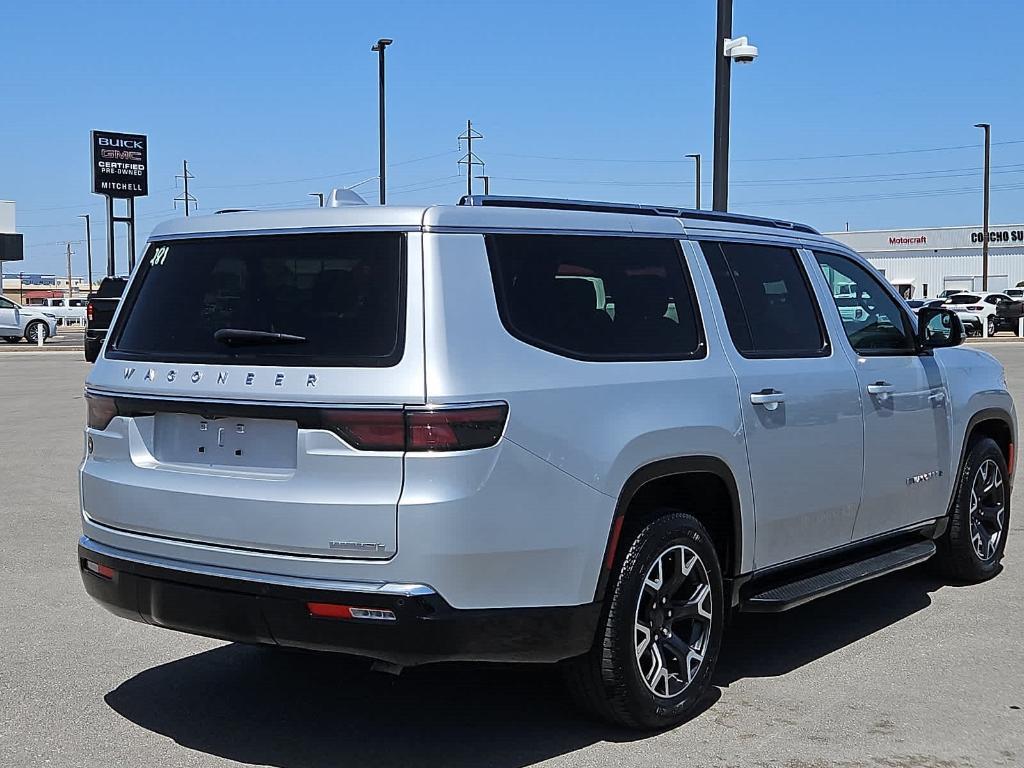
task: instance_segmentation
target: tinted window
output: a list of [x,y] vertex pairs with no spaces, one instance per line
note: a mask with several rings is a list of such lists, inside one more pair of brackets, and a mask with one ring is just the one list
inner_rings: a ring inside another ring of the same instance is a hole
[[690,279],[684,270],[678,241],[666,239],[545,235],[490,235],[486,240],[500,316],[509,333],[530,344],[567,356],[593,360],[682,359],[703,354],[702,334],[697,318]]
[[718,242],[704,242],[700,244],[706,257],[724,310],[731,337],[738,350],[746,356],[777,357],[820,355],[827,354],[827,343],[817,305],[795,251],[784,247],[753,244]]
[[815,256],[829,284],[839,312],[845,332],[853,348],[860,353],[886,353],[915,351],[916,347],[911,326],[895,299],[884,288],[880,281],[864,267],[845,257],[826,252],[815,252]]
[[[266,365],[381,366],[396,364],[402,355],[404,291],[403,237],[398,233],[356,233],[192,239],[151,244],[126,300],[128,307],[114,333],[108,356],[151,360]],[[276,343],[268,334],[286,334],[288,343]],[[244,338],[234,331],[255,331],[261,334]]]
[[981,297],[973,294],[959,293],[951,296],[947,299],[947,303],[953,305],[964,305],[977,304],[981,302]]
[[101,282],[95,296],[99,298],[119,298],[122,294],[127,283],[127,278],[104,278]]

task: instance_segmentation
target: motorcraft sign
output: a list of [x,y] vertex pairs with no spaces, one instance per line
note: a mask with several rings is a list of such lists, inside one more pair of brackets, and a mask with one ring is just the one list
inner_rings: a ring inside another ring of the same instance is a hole
[[116,198],[132,198],[148,195],[148,140],[146,135],[118,133],[102,131],[91,131],[93,192]]

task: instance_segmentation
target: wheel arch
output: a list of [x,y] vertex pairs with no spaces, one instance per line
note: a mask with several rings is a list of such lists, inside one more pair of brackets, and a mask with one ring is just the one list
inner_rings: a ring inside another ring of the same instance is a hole
[[[959,478],[971,446],[974,441],[982,437],[990,437],[998,444],[1006,461],[1011,482],[1014,476],[1013,462],[1015,457],[1015,449],[1016,433],[1013,416],[1005,409],[997,407],[989,407],[977,411],[969,420],[965,429],[955,478]],[[947,510],[947,515],[951,514],[955,503],[959,483],[954,479],[952,490]]]
[[[723,496],[729,507],[727,518],[717,530],[727,530],[726,536],[712,539],[722,561],[723,577],[728,581],[738,574],[742,563],[743,530],[739,490],[734,473],[723,459],[712,456],[684,456],[658,460],[636,469],[624,483],[618,496],[605,548],[601,571],[595,595],[597,601],[603,600],[610,576],[622,550],[620,545],[623,531],[627,526],[630,510],[638,511],[635,502],[644,499],[644,494],[654,495],[660,490],[671,491],[674,483],[687,484],[702,480],[709,481],[713,479],[720,483]],[[707,515],[694,515],[703,522]],[[644,508],[635,519],[643,519]]]

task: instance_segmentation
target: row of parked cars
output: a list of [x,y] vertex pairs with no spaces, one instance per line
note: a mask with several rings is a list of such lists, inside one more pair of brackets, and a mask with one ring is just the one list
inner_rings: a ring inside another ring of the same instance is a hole
[[1024,313],[1024,287],[1010,288],[1005,293],[978,293],[951,290],[942,292],[937,298],[912,300],[907,301],[909,305],[916,313],[923,307],[944,307],[956,311],[968,336],[981,336],[985,327],[989,336],[1004,330],[1018,332],[1020,318]]

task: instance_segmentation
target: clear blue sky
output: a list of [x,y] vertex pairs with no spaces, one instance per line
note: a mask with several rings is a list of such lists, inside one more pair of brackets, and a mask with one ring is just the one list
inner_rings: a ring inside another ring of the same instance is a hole
[[[307,193],[355,183],[374,174],[377,160],[376,59],[369,46],[381,35],[396,39],[388,53],[389,203],[453,202],[461,192],[456,138],[469,116],[486,137],[478,146],[496,193],[692,204],[693,168],[683,155],[700,151],[705,157],[705,204],[710,203],[715,0],[644,2],[390,2],[154,2],[10,2],[3,7],[0,37],[0,199],[15,199],[26,248],[25,271],[61,271],[64,239],[84,240],[79,213],[94,213],[94,248],[103,253],[103,199],[89,193],[89,129],[136,131],[150,135],[150,196],[138,204],[140,241],[157,221],[176,215],[171,204],[182,158],[189,161],[201,213],[223,208],[313,204]],[[735,0],[734,33],[747,35],[762,51],[757,63],[733,70],[732,209],[801,220],[826,230],[979,223],[981,216],[981,120],[993,123],[993,223],[1024,220],[1024,68],[1013,36],[1024,24],[1024,3],[1004,0]],[[84,243],[78,243],[75,272],[83,271]],[[376,182],[359,187],[372,201]]]

